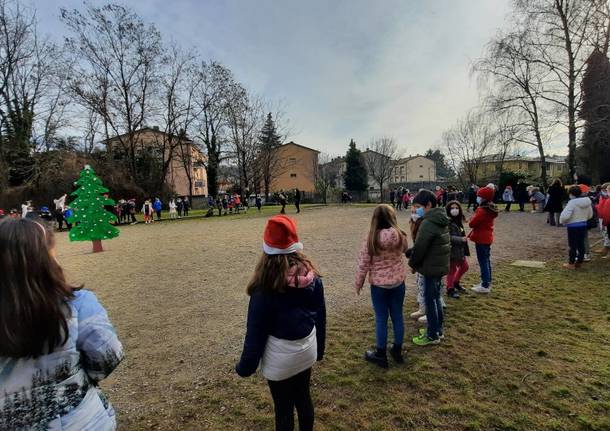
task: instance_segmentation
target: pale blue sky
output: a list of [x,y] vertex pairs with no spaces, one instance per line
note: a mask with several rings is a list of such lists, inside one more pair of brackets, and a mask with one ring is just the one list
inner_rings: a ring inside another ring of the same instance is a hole
[[[204,58],[218,60],[230,67],[238,78],[253,92],[282,102],[295,133],[290,138],[296,142],[334,155],[344,153],[350,138],[354,138],[360,147],[365,147],[374,136],[387,135],[395,137],[404,155],[420,153],[439,144],[442,132],[478,102],[476,83],[469,73],[471,61],[480,56],[487,41],[504,23],[510,0],[353,0],[349,1],[319,0],[216,0],[133,0],[122,3],[132,8],[147,21],[156,23],[166,40],[173,39],[186,47],[196,47]],[[59,7],[81,7],[82,0],[34,0],[42,30],[58,38],[66,33],[58,19]]]

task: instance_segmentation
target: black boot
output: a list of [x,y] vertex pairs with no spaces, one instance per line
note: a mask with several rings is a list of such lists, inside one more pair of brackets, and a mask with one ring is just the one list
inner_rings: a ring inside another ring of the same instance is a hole
[[390,350],[390,354],[396,363],[400,364],[404,363],[404,360],[402,352],[402,345],[393,344],[392,348]]
[[454,285],[454,289],[459,292],[465,293],[466,291],[466,289],[458,283],[455,283]]
[[386,349],[377,348],[376,350],[370,350],[365,353],[365,360],[374,364],[382,368],[388,368],[388,361],[386,353]]
[[447,296],[451,297],[455,299],[459,299],[460,296],[458,292],[455,288],[451,288],[447,290]]

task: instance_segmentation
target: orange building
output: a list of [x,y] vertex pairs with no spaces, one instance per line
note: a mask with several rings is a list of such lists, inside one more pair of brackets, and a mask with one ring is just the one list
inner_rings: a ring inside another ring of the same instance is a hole
[[293,142],[289,142],[278,148],[277,153],[278,162],[275,171],[272,176],[271,187],[272,192],[284,190],[289,190],[297,188],[302,191],[309,192],[314,192],[318,163],[318,156],[320,152],[314,149],[297,144]]
[[[156,128],[145,127],[135,132],[135,137],[137,146],[136,151],[142,151],[152,149],[162,151],[165,147],[166,157],[168,157],[169,147],[174,147],[172,157],[166,177],[166,183],[177,196],[204,196],[208,195],[207,173],[205,167],[206,156],[202,153],[191,139],[168,134]],[[111,138],[105,142],[108,151],[112,151],[113,146],[121,146],[121,140],[126,140],[126,134]],[[189,194],[189,176],[187,172],[191,175],[192,187]],[[178,143],[181,138],[182,142]]]

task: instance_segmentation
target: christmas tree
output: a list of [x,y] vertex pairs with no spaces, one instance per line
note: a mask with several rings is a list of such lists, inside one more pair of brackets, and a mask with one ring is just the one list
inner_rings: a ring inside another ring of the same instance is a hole
[[101,240],[110,239],[119,236],[119,230],[110,223],[116,220],[116,216],[104,209],[104,205],[114,205],[114,201],[107,197],[108,189],[103,186],[102,182],[95,174],[91,166],[85,164],[84,168],[75,184],[79,188],[70,195],[77,198],[69,204],[73,211],[73,215],[69,220],[74,226],[70,232],[69,237],[71,241],[93,241],[93,253],[103,251]]

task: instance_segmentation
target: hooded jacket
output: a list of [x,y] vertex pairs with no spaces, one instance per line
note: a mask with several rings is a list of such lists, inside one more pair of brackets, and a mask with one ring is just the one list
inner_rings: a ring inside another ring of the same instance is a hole
[[574,198],[569,201],[560,215],[560,223],[569,227],[587,227],[587,221],[593,216],[592,201],[586,196],[584,197]]
[[469,223],[469,227],[472,229],[468,237],[476,244],[491,245],[494,239],[493,235],[494,225],[494,221],[498,214],[497,208],[492,203],[485,203],[478,207]]
[[[401,240],[400,236],[400,232],[393,228],[379,230],[378,239],[381,250],[379,255],[370,255],[368,248],[368,239],[364,240],[359,253],[357,264],[355,285],[358,290],[361,289],[368,273],[369,284],[377,286],[392,286],[400,284],[405,280],[406,274],[406,268],[403,257],[407,244],[407,239]],[[403,247],[399,247],[402,240]]]
[[[244,378],[254,374],[263,358],[269,338],[273,337],[283,340],[301,340],[311,334],[314,327],[317,346],[317,360],[321,360],[324,354],[325,344],[326,311],[324,297],[324,290],[322,280],[314,277],[308,272],[304,273],[299,270],[286,273],[288,288],[283,292],[277,292],[269,293],[258,290],[254,292],[250,298],[247,321],[247,329],[242,354],[239,362],[236,366],[236,373]],[[308,285],[302,285],[302,281],[309,281]]]
[[428,277],[441,277],[447,274],[449,270],[449,261],[451,249],[449,231],[448,227],[449,221],[444,208],[431,208],[423,217],[413,247],[410,251],[409,265],[417,272]]
[[600,196],[599,202],[597,206],[598,218],[602,220],[604,226],[610,225],[610,197]]

